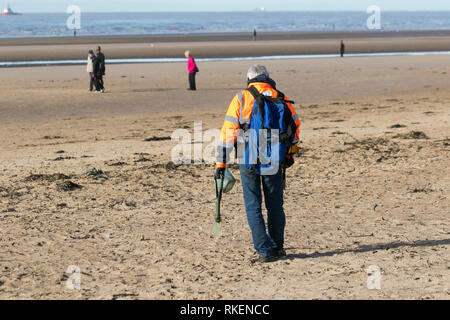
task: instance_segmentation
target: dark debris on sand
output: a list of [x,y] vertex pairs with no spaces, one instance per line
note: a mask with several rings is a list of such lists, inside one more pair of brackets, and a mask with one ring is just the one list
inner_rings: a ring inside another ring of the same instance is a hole
[[14,187],[4,187],[0,186],[0,197],[2,198],[17,199],[30,192],[30,188],[26,187],[27,191],[18,192],[16,188]]
[[86,176],[92,179],[97,180],[103,181],[109,179],[109,173],[104,171],[103,170],[92,167],[87,167],[82,170],[82,175]]
[[108,166],[124,166],[128,164],[126,162],[118,161],[120,162],[116,162],[108,164]]
[[101,176],[107,174],[103,171],[104,170],[93,168],[85,174],[89,175],[87,176],[92,176],[96,177],[97,176]]
[[56,186],[57,190],[60,191],[70,191],[79,190],[83,188],[84,187],[69,180],[68,181],[58,182]]
[[26,180],[24,181],[29,182],[41,181],[54,182],[60,180],[65,180],[70,179],[70,176],[68,176],[64,174],[58,173],[54,173],[56,174],[32,174],[24,179]]
[[444,147],[446,147],[450,146],[450,139],[448,138],[446,138],[443,142]]
[[409,133],[403,134],[398,134],[392,138],[409,139],[429,139],[429,138],[424,132],[420,131],[410,131]]
[[375,161],[378,163],[380,163],[391,158],[398,158],[401,149],[398,144],[389,139],[382,137],[378,137],[374,138],[370,137],[365,139],[359,140],[355,139],[354,141],[348,142],[343,142],[343,145],[348,146],[346,149],[339,149],[333,150],[334,153],[338,153],[345,154],[355,152],[361,152],[365,153],[367,152],[378,155]]
[[416,187],[410,192],[415,193],[423,193],[427,194],[434,191],[435,190],[431,189],[428,185],[427,187]]
[[406,125],[399,124],[395,124],[389,127],[387,128],[391,129],[406,128]]
[[180,163],[175,163],[171,161],[165,163],[158,163],[151,165],[146,166],[142,168],[154,173],[161,172],[161,169],[168,173],[172,173],[184,175],[188,175],[196,178],[200,177],[200,173],[203,172],[207,168],[214,166],[207,164],[203,163],[199,165],[192,165]]
[[357,140],[352,142],[345,142],[344,145],[349,145],[350,147],[347,151],[354,149],[357,149],[372,150],[376,152],[390,151],[390,152],[399,150],[398,147],[389,140],[385,138],[379,137],[377,138],[369,138],[361,140]]
[[153,160],[148,158],[142,157],[134,161],[136,163],[148,162],[152,162]]
[[155,141],[164,141],[171,140],[171,137],[160,137],[154,136],[150,138],[146,138],[144,141],[146,142]]
[[61,157],[58,157],[52,160],[55,161],[59,161],[70,160],[77,159],[74,157],[68,156],[64,157],[60,156]]

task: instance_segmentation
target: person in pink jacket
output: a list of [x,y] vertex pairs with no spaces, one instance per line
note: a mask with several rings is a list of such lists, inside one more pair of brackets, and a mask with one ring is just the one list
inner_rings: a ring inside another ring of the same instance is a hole
[[196,74],[199,70],[195,62],[195,60],[191,55],[190,51],[186,51],[185,54],[185,56],[188,60],[187,66],[189,75],[189,84],[190,86],[188,90],[196,91],[196,82],[195,80]]

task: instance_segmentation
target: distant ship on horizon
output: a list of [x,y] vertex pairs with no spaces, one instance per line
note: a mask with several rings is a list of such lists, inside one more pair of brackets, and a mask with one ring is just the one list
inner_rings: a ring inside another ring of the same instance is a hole
[[12,10],[9,5],[9,3],[6,9],[5,7],[2,12],[2,16],[18,15],[20,15],[20,13],[17,13]]

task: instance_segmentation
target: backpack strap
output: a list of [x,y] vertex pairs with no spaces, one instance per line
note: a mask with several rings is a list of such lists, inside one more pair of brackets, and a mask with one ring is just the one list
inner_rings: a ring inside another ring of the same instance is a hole
[[280,92],[282,91],[277,90],[277,98],[282,99],[280,100],[285,100],[285,96],[284,93]]
[[295,102],[290,100],[286,100],[285,97],[284,93],[281,93],[283,92],[277,90],[277,98],[287,103],[295,104]]
[[280,141],[284,142],[288,148],[289,149],[292,144],[291,140],[292,136],[293,135],[294,135],[297,129],[297,127],[294,120],[292,116],[292,113],[287,104],[288,103],[294,104],[295,102],[290,100],[286,100],[283,92],[277,90],[277,95],[278,93],[276,100],[284,104],[284,117],[283,119],[287,127],[287,132],[284,133],[280,135]]
[[251,86],[247,89],[246,90],[250,92],[255,99],[255,100],[258,99],[258,98],[260,95],[259,91],[253,86]]
[[[262,124],[262,128],[264,128],[264,120],[265,116],[264,105],[264,99],[265,99],[264,95],[260,94],[258,90],[253,86],[251,86],[246,90],[249,91],[251,93],[255,100],[258,106],[258,108],[260,112],[263,123]],[[254,108],[255,109],[251,112],[254,114],[256,114],[257,110]]]

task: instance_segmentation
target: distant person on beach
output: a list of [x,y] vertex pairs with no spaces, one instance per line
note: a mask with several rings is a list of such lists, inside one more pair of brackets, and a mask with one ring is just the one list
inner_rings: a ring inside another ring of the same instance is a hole
[[93,65],[93,61],[95,58],[94,52],[93,50],[89,50],[88,52],[87,63],[87,71],[89,74],[90,81],[89,90],[90,91],[92,92],[94,88],[95,82],[95,78]]
[[345,45],[343,40],[341,40],[340,47],[340,53],[341,57],[344,57],[345,51]]
[[256,29],[254,29],[253,34],[253,41],[256,41],[257,34]]
[[105,57],[101,50],[101,49],[100,45],[96,50],[96,56],[93,62],[93,70],[95,78],[95,81],[96,93],[102,93],[105,91],[103,78],[105,74]]
[[[229,106],[221,132],[221,136],[217,151],[216,169],[214,175],[216,179],[221,179],[224,175],[235,143],[239,143],[238,150],[245,147],[245,155],[240,155],[239,166],[247,219],[252,235],[254,247],[259,256],[251,262],[263,263],[274,261],[286,255],[284,247],[285,214],[283,208],[283,195],[285,183],[285,170],[294,164],[294,154],[298,152],[300,122],[299,117],[293,107],[292,102],[285,98],[284,94],[277,90],[275,81],[271,79],[265,65],[253,65],[247,72],[247,89],[238,93],[234,98]],[[280,152],[267,159],[267,154],[258,156],[259,140],[262,128],[280,133],[280,128],[283,128],[276,147]],[[262,212],[262,191],[264,194],[264,198],[267,211],[268,222],[266,227]],[[242,133],[242,141],[236,137]],[[254,106],[257,100],[258,105]]]
[[199,71],[194,58],[191,54],[190,51],[185,51],[185,56],[188,60],[187,64],[189,84],[189,89],[187,90],[195,91],[196,89],[196,75]]

